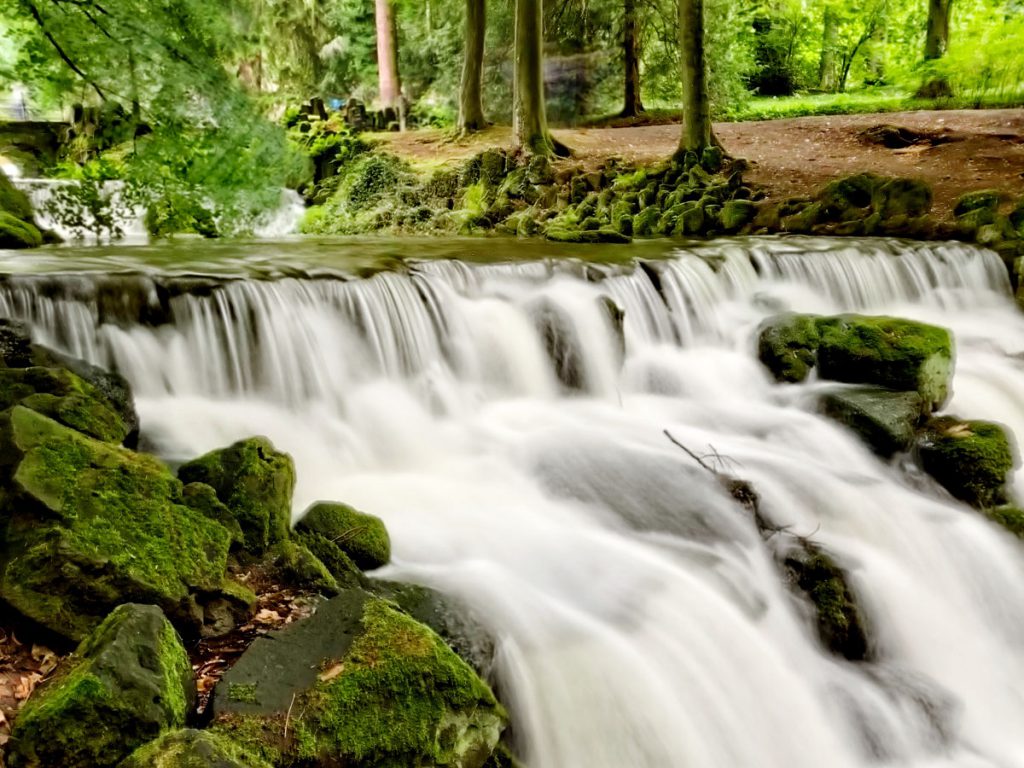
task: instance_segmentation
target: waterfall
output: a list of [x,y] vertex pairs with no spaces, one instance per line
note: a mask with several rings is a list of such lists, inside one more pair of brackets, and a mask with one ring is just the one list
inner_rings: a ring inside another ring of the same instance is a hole
[[[429,584],[464,598],[498,639],[495,675],[512,714],[517,749],[532,768],[955,768],[1010,768],[1024,765],[1024,553],[1021,543],[908,470],[900,459],[882,463],[848,431],[816,414],[816,382],[795,386],[772,383],[753,355],[756,326],[779,310],[884,312],[944,324],[957,334],[958,364],[950,412],[1007,422],[1024,436],[1024,317],[1014,307],[1005,268],[995,253],[959,244],[764,238],[720,241],[618,266],[559,260],[489,264],[411,260],[408,271],[352,280],[341,276],[200,279],[156,272],[13,274],[0,281],[0,314],[29,320],[39,340],[120,371],[133,383],[146,446],[171,460],[184,459],[250,434],[265,433],[297,459],[296,515],[316,498],[340,499],[383,517],[392,533],[395,559],[385,575]],[[803,604],[785,586],[774,559],[781,541],[763,540],[750,519],[707,473],[665,439],[662,430],[756,486],[765,518],[825,547],[846,570],[867,616],[874,661],[852,664],[822,648]]]

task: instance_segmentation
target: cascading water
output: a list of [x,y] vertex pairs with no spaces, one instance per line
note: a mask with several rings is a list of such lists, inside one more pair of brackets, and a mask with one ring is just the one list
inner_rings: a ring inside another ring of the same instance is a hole
[[[147,445],[170,459],[186,458],[254,433],[268,434],[298,464],[297,512],[317,498],[342,499],[386,519],[396,548],[389,575],[432,585],[465,598],[499,639],[495,674],[514,719],[517,748],[532,768],[857,768],[878,765],[924,768],[1016,768],[1024,763],[1024,546],[895,463],[883,464],[843,428],[815,414],[814,393],[824,385],[780,386],[770,382],[753,355],[753,332],[762,317],[780,310],[886,312],[944,324],[957,334],[959,362],[951,411],[1005,421],[1024,435],[1024,318],[1011,303],[1005,269],[994,254],[967,246],[765,239],[707,245],[629,269],[564,262],[482,265],[445,261],[415,263],[410,272],[350,281],[335,278],[177,282],[165,277],[112,278],[94,274],[8,277],[0,287],[0,315],[29,319],[40,339],[101,364],[114,365],[133,382]],[[836,659],[821,648],[800,602],[784,587],[773,553],[748,516],[705,471],[664,438],[665,429],[697,453],[715,452],[758,490],[764,517],[826,547],[845,568],[867,614],[874,661],[856,664]]]

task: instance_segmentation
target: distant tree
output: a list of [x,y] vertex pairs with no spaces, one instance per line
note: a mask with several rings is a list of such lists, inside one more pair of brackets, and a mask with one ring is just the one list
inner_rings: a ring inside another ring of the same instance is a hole
[[837,89],[837,74],[836,57],[839,34],[839,17],[834,7],[828,2],[824,10],[821,50],[819,61],[818,86],[822,91],[831,92]]
[[644,111],[641,96],[640,73],[640,52],[638,43],[637,0],[624,0],[623,35],[624,93],[624,107],[621,114],[624,117],[635,117]]
[[483,75],[486,29],[486,0],[466,0],[465,35],[465,49],[460,92],[458,127],[461,132],[466,133],[482,130],[487,125],[482,102]]
[[924,54],[926,78],[916,95],[921,98],[946,98],[953,95],[952,89],[947,79],[941,75],[935,76],[927,65],[943,58],[948,51],[951,15],[953,0],[928,0],[928,12]]
[[375,0],[375,11],[379,93],[379,101],[383,108],[400,108],[401,87],[398,60],[398,43],[396,22],[392,0]]
[[557,148],[548,128],[546,112],[543,70],[543,31],[542,0],[516,0],[515,10],[513,130],[515,144],[530,154],[545,155],[555,154]]

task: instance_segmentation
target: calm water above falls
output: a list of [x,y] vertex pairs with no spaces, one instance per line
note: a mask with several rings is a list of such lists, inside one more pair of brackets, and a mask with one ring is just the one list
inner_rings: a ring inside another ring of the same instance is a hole
[[[122,371],[133,383],[148,445],[170,459],[190,457],[252,433],[266,433],[298,463],[297,513],[318,497],[344,500],[385,518],[395,543],[394,576],[431,584],[467,599],[500,639],[496,675],[515,722],[517,747],[532,768],[836,768],[875,766],[1021,768],[1024,755],[1024,546],[896,464],[882,464],[846,431],[813,413],[816,383],[796,387],[771,384],[753,355],[753,332],[762,318],[779,310],[886,312],[945,324],[956,332],[959,355],[952,412],[1003,421],[1024,435],[1024,316],[1014,308],[1004,270],[994,254],[958,245],[749,240],[668,253],[638,269],[557,261],[476,264],[444,259],[415,263],[409,275],[384,273],[365,280],[289,278],[187,284],[159,276],[112,278],[95,257],[76,275],[28,275],[24,259],[0,288],[0,314],[31,319],[41,339]],[[758,489],[764,516],[827,547],[849,572],[868,615],[879,662],[857,665],[837,660],[821,648],[800,604],[784,587],[772,553],[742,510],[661,433],[665,429],[699,453],[714,449]],[[556,328],[585,392],[568,393],[555,374],[537,318]],[[625,313],[624,354],[602,297],[610,297]],[[124,252],[112,251],[106,263],[124,269]]]

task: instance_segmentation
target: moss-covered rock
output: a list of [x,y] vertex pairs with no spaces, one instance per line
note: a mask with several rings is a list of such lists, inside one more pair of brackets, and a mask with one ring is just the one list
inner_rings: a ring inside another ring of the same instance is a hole
[[781,562],[791,585],[806,596],[814,610],[813,620],[823,645],[834,653],[852,661],[864,661],[871,657],[865,618],[847,578],[835,559],[821,547],[805,540],[797,540]]
[[347,505],[329,502],[317,502],[309,507],[298,524],[297,530],[319,534],[343,552],[362,570],[372,570],[386,565],[390,559],[391,546],[388,531],[380,518],[359,511]]
[[758,336],[758,355],[760,360],[778,381],[796,383],[806,380],[816,363],[818,346],[820,338],[817,325],[818,318],[814,316],[789,313],[773,317],[761,324]]
[[986,210],[994,214],[998,211],[1002,194],[995,190],[982,190],[967,193],[960,197],[954,205],[954,216],[961,217],[973,211]]
[[10,768],[105,768],[118,765],[128,754],[169,728],[181,728],[194,704],[196,690],[189,659],[173,628],[157,607],[127,603],[116,608],[61,667],[54,678],[37,689],[16,718],[7,754]]
[[114,411],[108,400],[91,385],[67,369],[31,367],[0,369],[0,410],[5,410],[15,405],[20,404],[49,417],[64,425],[102,441],[121,444],[129,434],[129,429],[118,413]]
[[[285,582],[305,589],[319,592],[326,595],[336,595],[340,590],[339,579],[334,576],[331,569],[306,545],[307,537],[300,536],[293,540],[284,541],[274,547],[271,553],[272,562]],[[353,567],[353,571],[344,571],[339,568],[339,577],[346,586],[361,585],[361,574]]]
[[750,200],[728,200],[722,207],[720,217],[722,228],[728,233],[737,232],[754,220],[757,214],[757,205]]
[[271,768],[269,764],[256,755],[250,753],[229,738],[213,732],[187,729],[170,732],[136,750],[120,764],[118,768]]
[[1006,429],[998,424],[981,421],[962,421],[948,416],[932,420],[917,445],[922,467],[956,498],[978,508],[987,508],[1004,504],[1008,501],[1006,488],[1009,475],[1016,463],[1014,446]]
[[[216,730],[259,752],[272,763],[359,768],[405,768],[412,765],[481,768],[496,747],[507,717],[488,687],[434,632],[399,610],[394,604],[353,589],[323,604],[313,617],[290,626],[266,639],[258,639],[216,687],[214,705]],[[288,711],[303,713],[290,719],[289,739],[284,738]]]
[[987,517],[1007,530],[1024,540],[1024,510],[1015,505],[1002,505],[1002,506],[986,509],[985,513]]
[[920,395],[916,392],[896,392],[875,387],[855,387],[825,393],[821,401],[822,412],[856,432],[875,452],[886,458],[897,452],[909,450],[914,443],[917,426],[921,419],[922,403]]
[[930,188],[924,181],[908,178],[894,178],[885,181],[874,190],[872,203],[875,211],[883,220],[898,216],[914,218],[926,215],[932,208],[933,196]]
[[0,249],[20,249],[40,247],[43,243],[43,236],[40,230],[33,223],[19,219],[5,211],[0,211]]
[[183,503],[181,483],[155,458],[94,440],[21,405],[0,414],[0,469],[6,482],[2,508],[7,517],[5,539],[0,546],[0,596],[22,614],[58,634],[76,641],[88,634],[115,605],[131,601],[158,604],[186,631],[198,632],[203,622],[202,602],[207,595],[219,595],[223,586],[230,536],[224,528]]
[[177,475],[185,483],[203,483],[213,488],[219,500],[232,512],[242,531],[245,549],[254,554],[263,554],[272,546],[286,540],[289,534],[292,497],[295,481],[294,463],[289,455],[277,451],[267,438],[255,437],[240,441],[226,448],[213,451],[180,467]]
[[823,378],[850,383],[872,384],[900,391],[916,391],[921,395],[924,407],[932,411],[945,403],[950,393],[953,368],[953,340],[947,329],[899,318],[847,315],[838,317],[819,319],[817,323],[820,338],[817,357],[819,373]]

